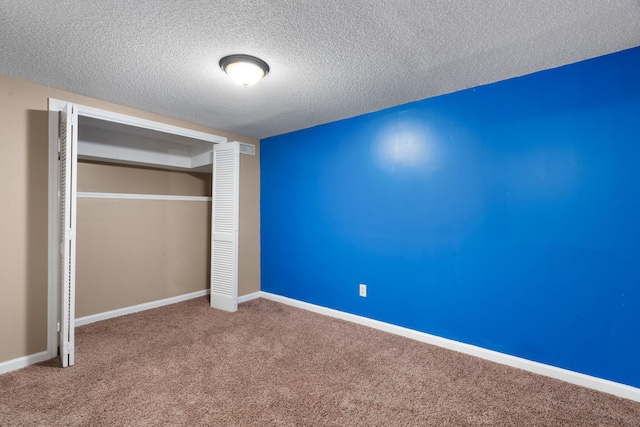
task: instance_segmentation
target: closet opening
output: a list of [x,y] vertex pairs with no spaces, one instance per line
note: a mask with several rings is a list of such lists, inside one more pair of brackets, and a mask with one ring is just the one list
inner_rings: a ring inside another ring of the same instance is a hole
[[74,327],[80,325],[160,305],[211,293],[211,306],[234,312],[237,306],[238,159],[241,145],[219,136],[57,100],[49,99],[49,240],[48,352],[51,359],[60,352],[63,366],[74,365]]

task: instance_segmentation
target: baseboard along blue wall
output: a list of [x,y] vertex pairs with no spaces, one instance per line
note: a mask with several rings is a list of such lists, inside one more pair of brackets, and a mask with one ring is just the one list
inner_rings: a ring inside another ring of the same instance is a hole
[[[640,388],[640,113],[640,47],[593,59],[262,140],[261,147],[261,284],[264,291],[363,316]],[[359,283],[367,284],[367,298],[358,296]]]

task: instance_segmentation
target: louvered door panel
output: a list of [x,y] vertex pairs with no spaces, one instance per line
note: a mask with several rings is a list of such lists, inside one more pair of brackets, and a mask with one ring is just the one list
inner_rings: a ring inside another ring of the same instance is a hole
[[74,365],[75,292],[76,230],[77,156],[77,117],[76,106],[68,103],[60,114],[60,211],[61,227],[60,231],[61,245],[60,292],[61,299],[60,324],[60,334],[59,338],[60,352],[63,367]]
[[232,311],[237,311],[237,289],[238,283],[237,262],[238,238],[239,145],[235,142],[214,145],[213,162],[212,193],[212,218],[211,281],[211,307]]

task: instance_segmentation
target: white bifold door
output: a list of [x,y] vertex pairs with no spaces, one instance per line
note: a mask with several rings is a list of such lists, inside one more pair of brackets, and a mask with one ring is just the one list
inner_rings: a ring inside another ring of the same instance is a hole
[[76,243],[76,204],[77,182],[77,125],[78,121],[77,108],[74,104],[67,104],[60,114],[59,154],[60,158],[60,188],[59,199],[61,226],[60,231],[60,248],[61,262],[60,273],[61,299],[59,323],[59,349],[63,367],[74,365],[75,277]]
[[213,145],[212,205],[211,272],[210,284],[211,288],[211,307],[233,312],[237,311],[238,275],[238,216],[239,194],[239,143],[233,142]]

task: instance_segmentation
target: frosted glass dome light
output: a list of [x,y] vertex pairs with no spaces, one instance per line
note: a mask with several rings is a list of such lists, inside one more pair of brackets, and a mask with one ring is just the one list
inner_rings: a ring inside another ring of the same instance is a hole
[[262,78],[268,74],[269,68],[268,64],[260,59],[249,55],[231,55],[225,57],[220,60],[219,65],[234,81],[245,88],[254,85],[259,82]]

